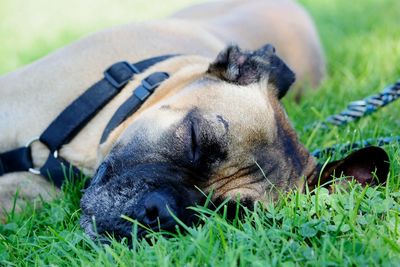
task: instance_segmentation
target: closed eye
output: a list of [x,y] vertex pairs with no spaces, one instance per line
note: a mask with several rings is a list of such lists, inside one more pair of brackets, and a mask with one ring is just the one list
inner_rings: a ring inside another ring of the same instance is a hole
[[191,120],[193,121],[190,121],[190,141],[191,145],[190,150],[190,154],[189,159],[191,163],[195,164],[199,161],[200,157],[200,147],[201,149],[200,143],[199,128],[197,123],[195,120]]
[[210,169],[212,164],[225,158],[226,157],[226,153],[224,149],[220,144],[226,142],[224,138],[226,136],[216,136],[215,129],[216,125],[221,126],[219,122],[216,123],[211,120],[207,120],[196,108],[188,113],[182,122],[181,127],[184,127],[183,146],[183,154],[180,154],[184,157],[183,163],[189,168],[198,173],[206,174]]

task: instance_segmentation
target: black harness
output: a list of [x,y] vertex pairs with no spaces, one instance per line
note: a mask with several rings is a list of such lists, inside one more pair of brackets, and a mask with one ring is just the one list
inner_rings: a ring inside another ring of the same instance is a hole
[[[88,122],[108,103],[114,98],[129,81],[133,79],[136,74],[142,73],[151,66],[175,56],[176,55],[164,55],[151,58],[132,64],[125,62],[119,62],[114,64],[105,71],[103,78],[88,89],[61,112],[40,136],[31,140],[23,147],[8,151],[0,154],[0,176],[11,172],[28,171],[35,174],[40,174],[49,179],[57,186],[60,187],[66,178],[73,174],[77,175],[81,173],[79,169],[57,155],[59,149],[65,144],[71,141]],[[164,72],[155,72],[142,80],[140,85],[134,90],[132,95],[120,106],[107,125],[101,138],[100,143],[104,142],[110,133],[128,117],[140,108],[140,107],[161,83],[170,76]],[[39,141],[47,146],[50,151],[49,155],[44,165],[38,169],[34,169],[31,153],[31,144],[37,141]]]

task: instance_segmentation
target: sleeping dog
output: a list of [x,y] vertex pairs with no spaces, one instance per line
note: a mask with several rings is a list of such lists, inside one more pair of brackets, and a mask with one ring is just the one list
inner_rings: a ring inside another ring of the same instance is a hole
[[[92,238],[108,232],[120,236],[130,236],[131,224],[120,216],[129,216],[152,228],[172,229],[175,224],[171,212],[186,222],[191,216],[187,206],[202,203],[204,196],[212,192],[213,200],[238,199],[248,207],[257,202],[265,203],[275,200],[280,192],[295,189],[302,190],[307,182],[312,186],[320,172],[315,160],[299,141],[280,102],[297,77],[295,93],[301,96],[301,88],[318,85],[324,74],[324,61],[321,46],[313,24],[306,12],[293,1],[252,0],[213,2],[190,7],[165,20],[125,25],[96,33],[63,48],[38,61],[0,78],[0,153],[22,146],[33,137],[40,135],[64,108],[102,77],[103,70],[113,63],[123,60],[134,62],[159,55],[180,54],[157,63],[137,75],[106,105],[88,123],[74,138],[57,150],[58,156],[72,163],[93,178],[81,201],[82,214],[81,225]],[[41,176],[25,172],[14,172],[0,176],[0,200],[4,210],[10,209],[16,189],[20,198],[33,199],[40,195],[46,199],[54,196],[52,183]],[[375,168],[385,169],[380,175],[384,178],[387,156],[382,150],[371,148],[360,151],[346,159],[330,164],[320,179],[327,180],[334,171],[357,176],[365,183],[370,182]],[[133,89],[152,73],[167,73],[168,77],[136,112],[126,118],[102,138],[103,131],[112,117],[132,94]],[[34,168],[40,168],[45,162],[50,151],[43,142],[36,141],[30,144]]]

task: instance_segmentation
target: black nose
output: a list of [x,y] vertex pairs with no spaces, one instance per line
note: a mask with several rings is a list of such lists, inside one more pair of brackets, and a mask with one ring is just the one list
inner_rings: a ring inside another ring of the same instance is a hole
[[169,230],[173,229],[176,223],[172,215],[178,216],[177,211],[177,207],[175,199],[171,196],[164,192],[156,192],[151,193],[147,195],[144,201],[144,216],[141,222],[151,227],[151,228],[155,230],[159,228],[165,230]]

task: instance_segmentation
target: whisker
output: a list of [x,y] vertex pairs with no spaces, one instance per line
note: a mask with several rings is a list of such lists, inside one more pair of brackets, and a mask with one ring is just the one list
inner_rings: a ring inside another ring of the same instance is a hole
[[269,183],[272,188],[271,189],[275,188],[275,186],[267,177],[267,174],[268,174],[272,173],[272,172],[275,167],[276,166],[272,166],[272,167],[268,172],[268,173],[266,174],[262,168],[258,163],[256,160],[254,161],[257,166],[261,172],[265,180]]

